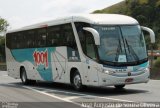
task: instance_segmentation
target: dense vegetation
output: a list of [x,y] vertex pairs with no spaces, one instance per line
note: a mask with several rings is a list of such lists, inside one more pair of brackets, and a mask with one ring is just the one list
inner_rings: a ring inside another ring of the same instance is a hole
[[0,63],[5,61],[5,37],[3,36],[7,29],[8,24],[6,20],[0,17]]
[[[154,49],[156,49],[160,48],[160,37],[159,39],[160,35],[160,0],[125,0],[121,2],[110,7],[100,10],[95,11],[94,13],[107,13],[122,14],[131,16],[138,20],[141,25],[149,27],[153,29],[156,35],[156,44],[154,45]],[[147,41],[147,46],[149,46],[149,37],[145,37]]]
[[0,37],[0,62],[4,62],[5,60],[5,38],[4,37]]

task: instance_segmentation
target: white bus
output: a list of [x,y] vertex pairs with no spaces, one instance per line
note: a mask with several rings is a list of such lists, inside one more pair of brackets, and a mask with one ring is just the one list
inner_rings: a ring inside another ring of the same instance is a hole
[[101,87],[110,86],[114,86],[117,88],[123,88],[127,84],[144,83],[148,83],[150,75],[148,58],[147,55],[146,46],[142,30],[149,32],[151,39],[151,43],[155,43],[155,37],[154,32],[150,29],[146,27],[141,27],[138,22],[134,19],[128,16],[112,14],[89,14],[87,15],[80,15],[56,19],[57,20],[50,21],[29,26],[20,29],[14,30],[9,31],[6,35],[6,55],[7,67],[8,75],[17,79],[20,78],[23,84],[27,84],[32,83],[36,81],[49,81],[70,84],[77,90],[81,90],[85,86],[97,86]]

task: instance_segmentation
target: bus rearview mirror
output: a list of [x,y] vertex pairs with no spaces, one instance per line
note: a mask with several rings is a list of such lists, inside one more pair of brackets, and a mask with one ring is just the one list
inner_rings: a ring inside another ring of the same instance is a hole
[[100,37],[98,32],[96,32],[98,31],[94,29],[89,27],[84,27],[83,30],[87,31],[91,33],[92,33],[93,36],[95,41],[95,45],[100,45]]
[[147,31],[150,35],[151,43],[155,43],[155,34],[152,29],[151,29],[147,27],[141,26],[142,30]]

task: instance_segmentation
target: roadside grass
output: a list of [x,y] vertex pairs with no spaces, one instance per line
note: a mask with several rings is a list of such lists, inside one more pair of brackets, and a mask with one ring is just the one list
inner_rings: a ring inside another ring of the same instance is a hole
[[160,57],[156,58],[158,59],[153,60],[153,64],[150,74],[151,79],[160,80]]
[[0,71],[6,71],[6,63],[1,63],[0,61]]
[[0,61],[0,65],[6,65],[6,63],[1,63]]
[[150,78],[156,80],[160,80],[160,66],[159,68],[157,67],[153,67],[151,70],[150,74]]

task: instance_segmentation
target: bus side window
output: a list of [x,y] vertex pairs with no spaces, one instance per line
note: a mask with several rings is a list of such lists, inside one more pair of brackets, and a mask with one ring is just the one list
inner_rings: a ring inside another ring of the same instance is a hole
[[64,37],[63,42],[64,46],[66,46],[71,48],[75,50],[79,50],[77,48],[77,46],[75,38],[71,24],[67,24],[63,25],[63,37],[64,35],[63,39]]
[[86,48],[85,45],[86,47],[85,38],[86,38],[83,32],[81,31],[78,32],[78,33],[80,41],[82,48],[83,51],[86,55]]
[[96,60],[96,56],[95,45],[94,39],[91,33],[86,31],[85,30],[86,42],[86,55],[94,60]]
[[17,40],[16,33],[12,33],[14,34],[11,34],[11,48],[14,49],[18,46],[16,44]]
[[16,44],[15,42],[16,46],[17,49],[21,47],[21,35],[22,34],[18,33],[16,35]]
[[33,48],[34,46],[34,42],[35,44],[34,39],[35,31],[33,30],[29,30],[31,31],[27,31],[26,34],[27,38],[26,36],[27,39],[26,42],[27,46],[26,44],[27,48]]
[[21,32],[17,32],[19,33],[14,33],[13,39],[13,43],[12,44],[14,49],[18,49],[23,48],[23,44],[24,46],[23,41],[23,36]]
[[8,33],[6,36],[6,46],[11,49],[12,49],[12,34]]
[[47,42],[47,46],[51,47],[55,47],[60,45],[60,39],[61,31],[60,26],[52,26],[54,27],[49,27],[48,32]]
[[36,43],[36,47],[46,47],[46,39],[47,35],[45,27],[44,29],[38,29],[37,32],[36,39],[35,37]]
[[18,48],[22,49],[23,48],[27,48],[26,40],[26,36],[25,32],[19,32],[18,35],[18,44],[19,42],[18,46],[19,44]]
[[85,33],[83,29],[83,27],[90,27],[90,24],[82,22],[76,22],[75,24],[76,28],[80,41],[82,49],[84,54],[86,54],[86,37],[84,33]]
[[60,25],[49,27],[48,32],[47,42],[48,46],[55,47],[66,46],[77,50],[77,47],[75,39],[73,32],[73,30],[71,24],[62,24],[64,25]]

